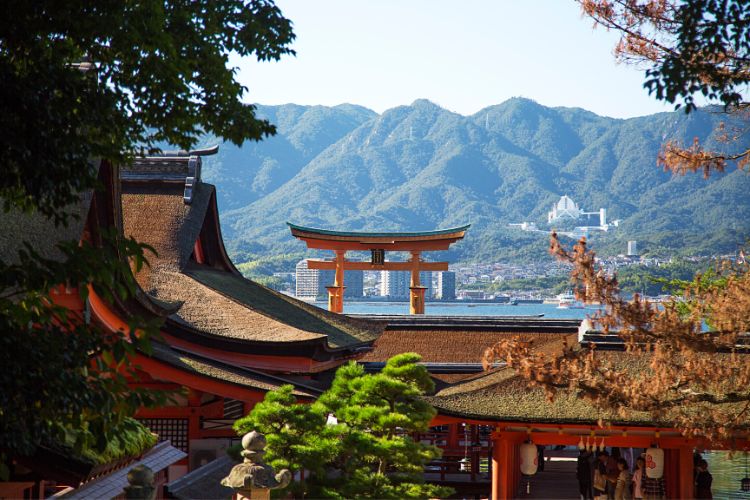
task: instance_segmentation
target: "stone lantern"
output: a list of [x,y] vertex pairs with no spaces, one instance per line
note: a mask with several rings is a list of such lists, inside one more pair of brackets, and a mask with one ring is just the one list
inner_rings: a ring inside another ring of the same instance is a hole
[[285,469],[276,474],[271,466],[264,463],[263,458],[265,452],[266,440],[264,435],[253,430],[242,438],[242,444],[243,450],[241,454],[244,459],[243,463],[234,466],[227,477],[222,480],[221,484],[234,490],[236,500],[265,500],[270,499],[270,489],[285,488],[290,482],[292,477],[290,470]]
[[128,485],[124,489],[124,497],[128,500],[153,500],[156,496],[156,491],[153,471],[148,467],[142,464],[134,467],[128,472],[127,477]]

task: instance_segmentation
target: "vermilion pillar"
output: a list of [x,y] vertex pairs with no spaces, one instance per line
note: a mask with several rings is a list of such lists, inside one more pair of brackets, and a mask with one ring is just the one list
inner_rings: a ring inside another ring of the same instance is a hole
[[411,271],[410,290],[410,314],[424,314],[425,305],[424,302],[426,287],[421,286],[420,279],[420,251],[411,251]]
[[513,495],[514,474],[512,469],[514,460],[513,461],[514,443],[507,437],[497,439],[493,439],[492,468],[492,500],[511,499]]
[[692,447],[684,446],[677,450],[677,452],[679,463],[679,494],[681,499],[690,499],[694,498],[694,475],[693,452]]
[[335,266],[334,285],[326,287],[329,294],[329,311],[337,313],[343,313],[344,285],[344,265],[346,250],[335,250]]

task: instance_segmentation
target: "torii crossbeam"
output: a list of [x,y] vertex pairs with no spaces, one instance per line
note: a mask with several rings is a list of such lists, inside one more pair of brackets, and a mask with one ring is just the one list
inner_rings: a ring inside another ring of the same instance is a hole
[[[326,230],[300,226],[287,222],[293,236],[305,242],[308,248],[330,250],[335,253],[335,260],[322,260],[308,259],[308,269],[335,270],[334,284],[326,287],[329,294],[328,309],[332,312],[343,313],[344,275],[345,270],[371,270],[410,271],[410,314],[424,314],[424,300],[426,287],[420,285],[419,271],[448,271],[448,262],[423,262],[420,257],[422,251],[447,250],[450,245],[463,238],[470,225],[441,230],[418,232],[351,232]],[[411,256],[410,260],[405,262],[386,262],[385,251],[401,251],[410,252]],[[371,251],[371,262],[345,260],[346,251]]]

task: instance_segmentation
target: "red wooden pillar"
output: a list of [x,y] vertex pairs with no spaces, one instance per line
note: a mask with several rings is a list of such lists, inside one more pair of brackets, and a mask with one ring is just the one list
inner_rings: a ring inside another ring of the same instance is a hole
[[513,477],[514,445],[509,437],[500,437],[493,440],[492,481],[492,500],[509,499],[513,497]]
[[198,411],[203,393],[190,387],[188,390],[188,405],[189,409],[188,424],[188,453],[189,453],[190,440],[199,439],[201,436],[200,415]]
[[679,497],[682,499],[690,499],[694,498],[694,478],[693,451],[691,447],[684,446],[675,451],[679,458]]
[[518,493],[517,488],[520,483],[521,479],[521,473],[520,464],[521,466],[520,448],[517,442],[512,448],[513,453],[512,474],[513,472],[512,481],[510,492],[511,492],[511,497],[515,498]]
[[448,425],[448,434],[446,446],[449,449],[454,449],[458,448],[459,444],[458,437],[458,428],[459,424],[453,423]]

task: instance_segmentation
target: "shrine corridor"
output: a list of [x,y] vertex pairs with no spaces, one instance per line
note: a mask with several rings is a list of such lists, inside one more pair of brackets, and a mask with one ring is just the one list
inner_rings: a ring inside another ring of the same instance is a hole
[[[578,451],[568,450],[553,451],[548,449],[545,454],[544,472],[539,472],[529,480],[522,478],[518,491],[520,499],[551,499],[568,500],[579,499],[578,490],[578,483],[576,477],[576,467]],[[529,485],[529,491],[527,495],[527,481]]]

